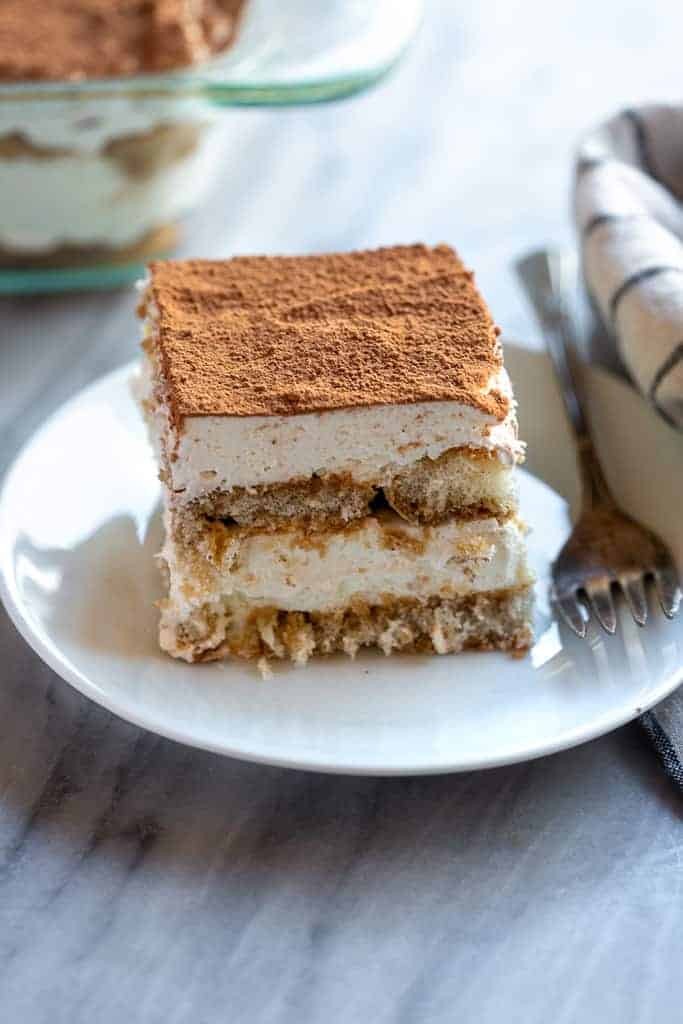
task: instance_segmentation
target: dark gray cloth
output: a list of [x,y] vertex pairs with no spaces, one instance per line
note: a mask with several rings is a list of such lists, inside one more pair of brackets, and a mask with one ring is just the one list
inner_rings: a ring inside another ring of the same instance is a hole
[[666,772],[677,786],[683,791],[683,693],[679,690],[660,705],[641,716],[640,723],[652,742]]

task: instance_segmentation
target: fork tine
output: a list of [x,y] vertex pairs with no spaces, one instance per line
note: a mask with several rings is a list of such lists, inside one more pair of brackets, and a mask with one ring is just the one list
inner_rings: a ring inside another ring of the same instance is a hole
[[605,631],[611,635],[615,634],[617,622],[615,607],[608,584],[587,584],[586,590],[591,610]]
[[639,626],[645,626],[648,616],[648,608],[646,594],[643,579],[639,576],[631,576],[620,579],[621,584],[625,597],[633,618]]
[[677,571],[671,563],[659,565],[654,573],[655,583],[659,602],[665,615],[670,618],[675,617],[681,602],[681,590]]
[[553,597],[553,602],[557,608],[562,618],[569,628],[581,639],[585,638],[587,625],[586,620],[578,600],[575,594],[568,594],[561,597],[555,594]]

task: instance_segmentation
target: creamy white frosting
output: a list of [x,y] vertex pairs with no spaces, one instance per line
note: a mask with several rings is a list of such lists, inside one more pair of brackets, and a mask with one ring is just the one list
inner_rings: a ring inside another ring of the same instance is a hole
[[66,244],[121,246],[141,238],[156,226],[175,220],[194,205],[198,198],[197,163],[192,159],[173,164],[150,179],[132,181],[113,161],[96,156],[62,158],[45,161],[25,159],[0,162],[0,192],[3,196],[3,217],[0,226],[0,244],[14,249],[35,252]]
[[96,153],[85,153],[42,160],[28,158],[0,160],[0,194],[2,198],[2,217],[0,221],[0,246],[33,252],[49,250],[63,244],[122,246],[135,242],[157,226],[175,221],[198,203],[210,179],[216,155],[212,141],[207,141],[186,157],[164,166],[152,176],[138,179],[129,177],[116,161]]
[[162,615],[161,637],[164,648],[175,650],[175,627],[192,621],[193,615],[208,605],[220,618],[263,606],[293,611],[322,611],[344,608],[353,598],[373,604],[389,598],[453,597],[458,595],[524,586],[532,581],[526,560],[524,529],[514,518],[501,523],[494,518],[465,521],[450,520],[435,526],[411,525],[390,512],[380,518],[370,517],[342,531],[328,534],[324,543],[311,545],[309,534],[301,527],[274,533],[255,533],[229,543],[218,564],[202,559],[199,573],[195,561],[188,564],[172,540],[167,512],[167,539],[162,553],[170,572],[169,598]]
[[69,99],[11,100],[6,97],[0,105],[0,137],[16,133],[37,146],[65,148],[83,153],[96,153],[109,142],[121,137],[148,132],[160,124],[187,122],[203,122],[216,117],[206,102],[197,98],[168,95],[143,97],[125,93],[123,86],[120,93],[108,96],[75,94]]
[[[491,451],[509,465],[523,456],[523,445],[518,440],[514,404],[503,422],[463,403],[441,401],[332,410],[299,415],[234,417],[226,416],[186,417],[180,435],[175,437],[165,409],[158,405],[150,427],[156,449],[174,457],[168,460],[169,482],[175,504],[182,504],[212,490],[251,487],[332,474],[350,474],[356,482],[375,481],[380,485],[389,482],[397,470],[427,457],[434,459],[452,447],[469,447]],[[512,398],[511,384],[504,368],[491,381],[489,385]],[[154,408],[152,374],[148,363],[140,386]]]
[[[2,217],[0,221],[0,246],[39,253],[65,244],[121,247],[135,242],[158,226],[174,221],[196,206],[210,182],[219,154],[217,143],[208,129],[217,116],[199,99],[167,96],[139,98],[122,94],[109,97],[75,97],[70,100],[10,101],[0,104],[0,137],[16,134],[38,146],[69,150],[69,154],[0,159],[0,194],[2,198]],[[207,127],[197,151],[165,167],[147,179],[136,180],[127,176],[124,169],[101,151],[111,141],[149,132],[160,125],[189,124]]]

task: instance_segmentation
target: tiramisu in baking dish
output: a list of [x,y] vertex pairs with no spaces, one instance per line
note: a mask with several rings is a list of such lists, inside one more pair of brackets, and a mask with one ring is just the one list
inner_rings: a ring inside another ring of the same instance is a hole
[[169,588],[161,608],[160,643],[165,652],[192,662],[234,656],[254,659],[288,658],[301,663],[312,655],[377,647],[384,651],[456,652],[468,649],[523,651],[529,646],[532,581],[526,558],[525,529],[518,516],[515,467],[524,454],[517,433],[514,403],[497,330],[469,272],[450,248],[415,245],[348,254],[154,263],[141,300],[145,326],[142,400],[160,462],[166,536],[161,559]]
[[[177,219],[196,204],[209,181],[216,154],[211,142],[213,114],[198,98],[159,90],[150,79],[149,92],[125,90],[126,79],[186,68],[225,50],[235,36],[242,0],[14,0],[4,0],[0,5],[0,82],[24,87],[0,101],[0,268],[54,268],[111,261],[128,262],[168,248],[173,243]],[[31,83],[42,88],[47,83],[64,83],[66,90],[61,97],[31,92]],[[124,84],[119,92],[88,90],[93,82],[119,78]],[[82,92],[72,90],[80,82]]]

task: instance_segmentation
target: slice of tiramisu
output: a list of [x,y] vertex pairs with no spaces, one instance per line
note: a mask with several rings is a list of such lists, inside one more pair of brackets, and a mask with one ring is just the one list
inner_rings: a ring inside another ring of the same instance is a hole
[[162,556],[169,592],[161,606],[161,648],[190,662],[226,657],[308,659],[310,655],[375,646],[385,651],[453,652],[471,648],[521,651],[530,644],[531,576],[526,562],[525,529],[518,518],[514,466],[521,458],[513,401],[496,328],[468,270],[450,248],[413,246],[350,254],[153,263],[141,305],[145,318],[143,402],[161,463],[166,535]]

